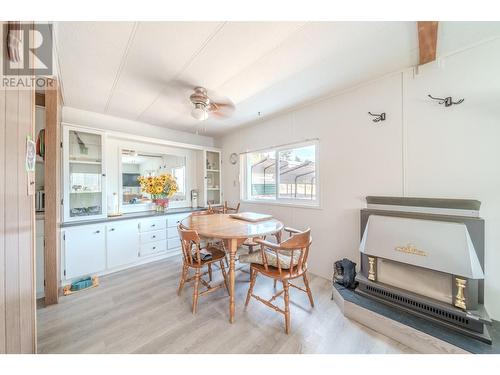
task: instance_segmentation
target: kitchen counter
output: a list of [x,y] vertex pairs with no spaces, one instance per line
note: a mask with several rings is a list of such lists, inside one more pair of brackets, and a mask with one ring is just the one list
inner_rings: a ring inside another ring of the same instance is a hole
[[130,213],[126,213],[120,216],[110,217],[98,219],[84,220],[77,221],[71,222],[61,223],[62,228],[78,226],[83,225],[112,222],[124,220],[144,218],[151,218],[183,213],[187,213],[199,211],[206,210],[206,208],[200,208],[185,207],[183,208],[171,208],[163,212],[150,211],[146,211]]

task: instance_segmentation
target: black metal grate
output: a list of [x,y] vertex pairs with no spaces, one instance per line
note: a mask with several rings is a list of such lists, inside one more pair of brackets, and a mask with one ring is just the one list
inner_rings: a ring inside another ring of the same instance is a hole
[[366,290],[373,294],[388,300],[408,307],[433,316],[443,320],[469,328],[470,324],[470,320],[468,318],[461,316],[424,302],[415,300],[411,298],[378,288],[370,285],[365,285]]

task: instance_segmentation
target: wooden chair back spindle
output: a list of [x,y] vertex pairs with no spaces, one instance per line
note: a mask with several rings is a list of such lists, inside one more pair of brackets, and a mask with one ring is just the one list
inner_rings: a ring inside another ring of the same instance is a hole
[[[192,266],[196,260],[199,266],[201,264],[200,245],[200,237],[196,231],[186,229],[180,225],[179,225],[178,229],[179,235],[181,241],[181,245],[183,253],[183,258],[186,263]],[[193,245],[195,248],[195,252],[193,255]]]
[[240,208],[240,203],[238,203],[236,207],[230,207],[229,208],[227,200],[226,202],[225,200],[223,208],[223,213],[226,214],[233,213],[238,213]]

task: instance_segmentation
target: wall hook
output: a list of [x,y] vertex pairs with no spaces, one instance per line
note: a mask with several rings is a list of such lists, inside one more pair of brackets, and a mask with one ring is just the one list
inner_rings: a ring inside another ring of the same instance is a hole
[[429,97],[434,100],[438,100],[439,102],[439,104],[444,104],[446,108],[452,105],[460,104],[465,101],[463,100],[465,99],[459,99],[458,101],[454,102],[453,103],[452,97],[441,98],[435,97],[429,94],[428,97]]
[[380,114],[374,114],[370,112],[368,112],[368,114],[375,117],[372,121],[376,123],[381,121],[385,121],[386,117],[386,113],[384,112]]

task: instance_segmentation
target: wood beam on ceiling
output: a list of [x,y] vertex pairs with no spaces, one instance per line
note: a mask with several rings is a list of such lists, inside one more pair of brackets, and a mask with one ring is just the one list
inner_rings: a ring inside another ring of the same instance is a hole
[[438,21],[418,21],[417,24],[418,29],[419,47],[419,66],[433,61],[436,59],[437,41]]

